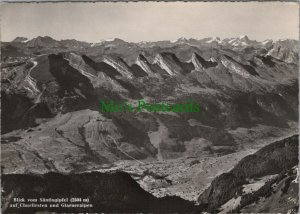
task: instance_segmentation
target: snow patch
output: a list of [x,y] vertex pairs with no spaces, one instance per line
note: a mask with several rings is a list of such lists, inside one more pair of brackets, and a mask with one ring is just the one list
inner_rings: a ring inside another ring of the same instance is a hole
[[299,183],[299,170],[298,166],[295,167],[296,173],[296,178],[291,182],[294,183]]
[[84,71],[85,70],[79,69],[78,69],[82,75],[83,75],[89,78],[90,79],[96,78],[96,76],[94,76],[94,75]]
[[271,40],[266,40],[264,41],[260,44],[265,45],[269,43],[273,43],[273,41]]
[[91,44],[91,47],[98,46],[99,46],[107,42],[111,42],[115,41],[115,38],[108,38],[110,39],[100,40],[97,42]]
[[265,183],[263,182],[258,182],[256,183],[243,185],[243,190],[244,194],[246,194],[254,192],[261,188],[263,186],[264,186]]
[[258,178],[258,180],[251,179],[247,180],[251,183],[249,184],[243,185],[243,190],[244,194],[246,194],[254,192],[261,188],[261,187],[265,185],[266,182],[272,179],[278,175],[276,174],[272,175],[268,175]]
[[245,35],[242,35],[238,38],[241,39],[247,39],[249,38]]
[[230,200],[221,206],[222,210],[220,213],[223,214],[227,213],[236,208],[240,205],[241,200],[241,196],[238,196],[240,197],[230,199]]
[[219,44],[224,44],[225,42],[218,37],[212,37],[211,40],[210,40],[205,43],[211,43],[215,42]]

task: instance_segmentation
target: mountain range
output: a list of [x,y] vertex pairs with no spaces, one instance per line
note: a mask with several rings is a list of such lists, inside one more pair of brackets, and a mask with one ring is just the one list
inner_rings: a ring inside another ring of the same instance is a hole
[[[72,39],[67,39],[58,41],[48,36],[41,37],[41,36],[31,39],[23,37],[17,37],[10,42],[22,48],[27,48],[31,49],[38,48],[57,48],[63,50],[67,49],[70,50],[82,50],[91,48],[98,49],[96,48],[112,49],[115,47],[127,46],[133,48],[139,48],[137,47],[148,48],[156,46],[165,48],[170,47],[177,45],[188,45],[196,47],[201,47],[205,46],[213,48],[229,48],[237,49],[244,48],[252,48],[250,47],[267,49],[268,53],[267,54],[284,61],[293,62],[297,61],[297,47],[297,41],[289,39],[281,39],[276,41],[270,40],[265,40],[261,42],[254,40],[249,39],[246,35],[234,38],[230,38],[220,39],[219,37],[215,37],[200,39],[194,39],[180,38],[174,41],[141,42],[134,43],[115,38],[104,40],[100,40],[99,42],[91,43],[76,40]],[[286,46],[289,49],[293,49],[292,53],[289,52],[289,50],[285,50]],[[283,46],[283,50],[279,49]]]
[[[245,206],[244,195],[239,191],[243,185],[256,184],[248,179],[260,179],[263,174],[239,177],[232,168],[242,160],[257,170],[262,160],[243,159],[271,143],[295,134],[298,130],[298,50],[298,42],[294,40],[285,40],[256,42],[246,36],[224,39],[217,38],[194,39],[181,38],[175,41],[165,41],[132,43],[117,39],[104,40],[94,43],[83,42],[72,39],[58,41],[47,36],[30,39],[18,37],[11,42],[2,42],[1,47],[1,59],[2,63],[1,78],[1,138],[2,172],[7,175],[24,174],[46,174],[39,181],[41,185],[54,174],[71,174],[96,172],[107,173],[114,171],[123,171],[129,174],[141,188],[157,197],[164,197],[168,195],[178,196],[186,200],[201,203],[201,209],[222,212],[227,201],[234,202],[236,198],[242,199],[243,207],[236,207],[229,203],[230,210],[243,210]],[[137,103],[138,99],[150,103],[187,103],[191,101],[200,105],[200,112],[130,112],[110,113],[101,111],[101,101],[108,101]],[[295,167],[294,163],[285,167],[280,166],[272,173],[285,175],[287,168]],[[230,191],[222,185],[233,178],[238,183],[229,184],[234,188]],[[262,170],[269,173],[272,164],[266,164]],[[187,202],[188,210],[199,209]],[[58,178],[63,182],[71,182],[68,177]],[[276,152],[279,157],[286,158],[286,153]],[[213,192],[219,188],[224,195]],[[93,174],[91,180],[97,179],[98,174]],[[154,204],[160,203],[153,199]],[[249,209],[259,210],[258,207]],[[223,173],[228,173],[218,178]]]

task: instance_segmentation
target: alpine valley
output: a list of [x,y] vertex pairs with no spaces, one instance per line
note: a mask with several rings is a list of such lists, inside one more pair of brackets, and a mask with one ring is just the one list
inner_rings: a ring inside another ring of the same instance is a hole
[[[17,209],[10,206],[14,198],[31,197],[65,197],[82,195],[89,197],[94,207],[79,212],[195,213],[208,212],[214,213],[245,212],[298,213],[298,97],[298,80],[299,52],[298,41],[288,39],[275,41],[269,40],[258,42],[245,36],[223,39],[217,38],[191,39],[181,38],[175,41],[163,41],[131,43],[117,38],[91,43],[71,39],[58,41],[47,36],[30,39],[19,37],[10,42],[1,42],[1,129],[2,213],[14,213]],[[101,112],[102,100],[108,101],[135,103],[141,100],[147,103],[188,103],[192,101],[200,104],[200,112],[135,111],[131,112]],[[74,212],[79,210],[60,208],[35,208],[27,212]]]

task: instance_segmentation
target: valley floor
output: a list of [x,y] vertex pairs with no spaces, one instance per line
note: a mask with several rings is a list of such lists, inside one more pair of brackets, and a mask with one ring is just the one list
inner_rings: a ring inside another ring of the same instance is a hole
[[[261,148],[277,140],[283,139],[297,133],[296,129],[295,131],[287,131],[282,133],[284,137],[280,137],[276,136],[258,140],[246,146],[241,147],[239,151],[229,154],[218,156],[220,155],[216,155],[201,157],[188,156],[181,158],[168,160],[152,161],[148,161],[143,164],[131,160],[115,162],[114,167],[107,169],[101,169],[96,171],[107,172],[120,170],[129,173],[140,185],[140,186],[157,197],[163,197],[169,195],[175,195],[188,200],[196,202],[199,196],[210,184],[214,178],[223,173],[229,171],[243,158],[258,151]],[[234,131],[240,136],[247,130],[239,129]],[[241,138],[245,142],[246,138]]]
[[[118,160],[109,153],[105,153],[106,149],[111,149],[107,143],[108,141],[100,147],[96,147],[102,139],[97,135],[105,126],[114,131],[114,126],[107,120],[94,111],[86,110],[82,111],[60,115],[35,127],[23,131],[19,130],[2,135],[2,149],[1,153],[2,157],[3,172],[6,174],[20,174],[35,173],[42,174],[50,171],[66,173],[76,173],[92,171],[108,172],[115,171],[123,171],[127,172],[139,183],[142,188],[158,197],[169,195],[176,195],[191,201],[196,201],[198,197],[210,184],[215,177],[230,170],[244,157],[255,152],[264,146],[275,141],[292,135],[297,132],[297,123],[290,123],[290,128],[279,128],[261,125],[251,128],[240,128],[229,131],[238,145],[236,151],[229,153],[207,152],[202,147],[208,143],[205,139],[199,138],[184,142],[186,149],[182,154],[182,157],[175,159],[164,159],[160,153],[156,158],[124,160]],[[159,144],[159,140],[156,135],[149,134],[152,143],[156,148]],[[166,130],[162,126],[155,134],[159,134],[160,138],[164,137]],[[119,147],[115,141],[113,146],[127,154],[126,158],[130,159],[130,155],[123,150],[127,148]],[[117,132],[110,135],[113,139],[118,138]],[[216,146],[211,145],[214,151],[218,151],[220,146]],[[84,136],[80,131],[80,127],[85,127],[85,132]]]

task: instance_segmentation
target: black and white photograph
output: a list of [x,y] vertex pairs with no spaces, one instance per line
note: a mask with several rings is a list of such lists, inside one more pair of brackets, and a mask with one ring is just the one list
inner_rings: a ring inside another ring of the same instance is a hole
[[299,142],[298,138],[299,92],[299,2],[270,1],[232,2],[170,1],[108,2],[9,2],[1,3],[1,170],[1,213],[165,213],[282,213],[295,214],[299,212]]

